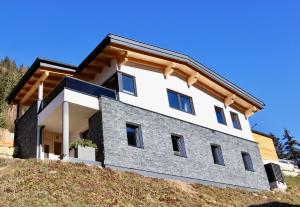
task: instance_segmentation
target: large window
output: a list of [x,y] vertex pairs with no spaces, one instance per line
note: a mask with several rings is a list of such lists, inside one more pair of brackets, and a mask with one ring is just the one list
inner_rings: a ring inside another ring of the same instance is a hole
[[226,125],[227,123],[226,124],[226,119],[225,117],[223,108],[222,108],[215,106],[215,110],[218,123]]
[[135,78],[134,77],[123,73],[119,73],[119,77],[120,91],[133,95],[137,95],[136,91],[136,87]]
[[245,170],[250,171],[254,171],[254,170],[251,158],[249,153],[245,152],[240,153],[242,154],[243,163],[244,163]]
[[233,112],[230,112],[231,118],[233,125],[234,128],[242,130],[241,129],[241,125],[239,119],[238,114]]
[[182,136],[176,135],[171,135],[172,142],[174,154],[179,156],[186,157],[187,157],[185,147],[184,138]]
[[212,143],[211,147],[213,158],[215,164],[224,165],[225,165],[222,153],[221,146],[213,144]]
[[130,146],[136,146],[134,147],[144,148],[143,140],[142,136],[141,127],[137,125],[130,124],[126,124],[127,139],[129,147]]
[[189,113],[194,114],[193,104],[192,102],[192,98],[188,96],[184,95],[174,91],[168,90],[167,91],[168,95],[169,105],[172,109],[173,108]]

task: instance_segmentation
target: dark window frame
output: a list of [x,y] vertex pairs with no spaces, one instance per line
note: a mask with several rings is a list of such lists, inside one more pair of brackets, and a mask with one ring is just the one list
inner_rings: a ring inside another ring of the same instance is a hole
[[[128,146],[134,147],[142,149],[144,149],[144,141],[142,133],[142,129],[141,125],[130,122],[126,122],[126,134],[127,142]],[[127,129],[129,127],[135,128],[135,130],[138,130],[138,138],[135,134],[135,143],[137,144],[133,145],[129,144]]]
[[[225,116],[224,109],[223,108],[218,106],[214,106],[215,110],[215,114],[216,114],[217,121],[219,124],[223,124],[223,125],[227,126],[227,121]],[[219,122],[217,114],[217,110],[221,110],[221,114],[223,122]]]
[[[242,151],[241,153],[244,166],[246,171],[254,172],[255,171],[254,168],[253,164],[252,159],[249,153],[247,152]],[[247,162],[246,158],[247,157],[249,158]],[[248,162],[249,160],[249,164]]]
[[[225,166],[225,163],[223,154],[221,146],[217,144],[211,144],[210,147],[211,145],[211,149],[213,158],[214,164]],[[215,151],[212,149],[214,148],[216,149],[216,153],[215,155]]]
[[[192,97],[189,96],[173,90],[171,89],[167,89],[167,96],[169,104],[169,107],[173,109],[179,110],[179,111],[194,115],[196,115],[195,113],[193,101]],[[183,96],[188,98],[190,102],[191,112],[184,111],[182,107],[180,96]],[[177,100],[178,102],[179,108],[177,108],[170,106],[170,102],[168,93],[170,92],[176,95],[177,96]]]
[[[130,95],[137,96],[137,93],[136,80],[135,76],[125,73],[121,72],[119,72],[117,73],[118,79],[119,92],[122,92]],[[128,76],[126,77],[132,78],[133,82],[133,86],[134,92],[132,93],[129,91],[123,89],[123,81],[122,77],[124,76]]]
[[[240,130],[242,130],[242,129],[239,117],[238,113],[237,113],[230,111],[231,120],[232,122],[233,128]],[[234,115],[237,119],[238,127],[235,127],[233,119]]]
[[[184,138],[182,135],[180,135],[172,133],[171,135],[172,147],[174,154],[175,155],[181,157],[187,158],[186,148]],[[175,151],[174,149],[174,145],[173,140],[176,139],[176,142],[178,151]],[[180,145],[182,145],[183,148],[180,147]],[[181,141],[181,144],[180,143]]]

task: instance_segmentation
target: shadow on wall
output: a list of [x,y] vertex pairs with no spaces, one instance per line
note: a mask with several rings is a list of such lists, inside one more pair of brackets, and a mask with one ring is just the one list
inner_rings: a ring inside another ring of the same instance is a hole
[[251,205],[248,207],[300,207],[300,205],[295,205],[286,203],[278,202],[272,202],[263,204],[255,205]]

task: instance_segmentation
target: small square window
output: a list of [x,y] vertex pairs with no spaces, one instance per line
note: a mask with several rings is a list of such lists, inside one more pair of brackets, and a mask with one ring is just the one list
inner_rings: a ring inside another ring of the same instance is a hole
[[119,75],[120,90],[123,92],[133,95],[137,96],[136,95],[136,85],[134,76],[127,75],[122,73],[118,73]]
[[241,125],[239,119],[238,114],[233,112],[230,112],[231,117],[233,125],[234,128],[242,130],[241,129]]
[[251,158],[249,153],[245,152],[240,153],[242,154],[243,163],[244,163],[245,170],[250,171],[252,171],[253,173],[254,170]]
[[222,124],[227,125],[226,120],[224,113],[224,112],[223,108],[222,108],[215,106],[215,110],[218,123]]
[[221,146],[217,145],[211,145],[211,147],[213,158],[215,164],[224,165],[225,165],[222,153]]
[[179,156],[186,157],[187,157],[185,147],[184,138],[181,136],[175,135],[171,135],[172,142],[174,154]]
[[139,126],[130,124],[126,124],[127,135],[128,145],[137,147],[141,148],[145,147],[143,145],[143,140],[142,136],[141,129]]

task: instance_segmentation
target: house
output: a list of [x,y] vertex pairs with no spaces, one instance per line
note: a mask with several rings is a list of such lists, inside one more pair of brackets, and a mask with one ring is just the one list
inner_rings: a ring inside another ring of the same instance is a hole
[[258,144],[259,150],[261,154],[262,159],[264,164],[271,163],[269,162],[276,163],[276,165],[279,161],[277,153],[274,145],[273,138],[272,136],[257,130],[252,130],[254,142],[255,140]]
[[69,144],[81,138],[91,139],[98,147],[96,159],[102,166],[136,172],[149,176],[224,186],[243,188],[251,190],[268,190],[269,186],[257,143],[253,139],[248,119],[256,112],[263,109],[264,103],[208,68],[186,55],[115,35],[110,34],[77,66],[38,58],[6,99],[9,103],[18,105],[18,113],[15,125],[15,154],[21,158],[56,159],[70,160]]

